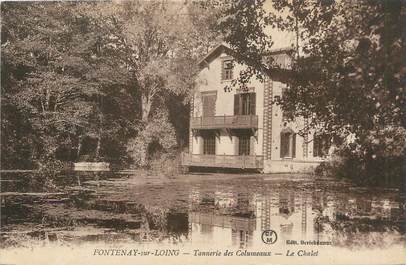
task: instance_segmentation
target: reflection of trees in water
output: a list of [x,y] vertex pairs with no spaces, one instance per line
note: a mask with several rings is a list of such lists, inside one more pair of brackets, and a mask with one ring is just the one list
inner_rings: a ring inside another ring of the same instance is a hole
[[[336,245],[349,246],[383,246],[391,243],[404,241],[405,225],[406,218],[404,201],[396,201],[387,195],[379,194],[372,196],[367,196],[363,193],[353,194],[346,192],[333,192],[327,191],[310,193],[302,191],[275,189],[271,192],[262,193],[257,196],[235,192],[237,203],[230,207],[241,210],[246,208],[248,213],[255,203],[253,201],[255,197],[260,206],[256,209],[254,216],[261,217],[256,220],[261,224],[257,228],[263,231],[269,229],[279,229],[278,233],[287,238],[298,235],[298,231],[301,231],[301,239],[332,240]],[[233,242],[241,247],[246,247],[252,235],[251,231],[232,229]]]
[[321,219],[323,228],[330,227],[331,233],[335,245],[339,246],[354,247],[362,246],[369,247],[382,247],[401,242],[401,233],[399,230],[399,226],[392,222],[379,219],[373,220],[366,218],[356,218],[344,220],[339,218],[335,221],[331,221],[327,219]]
[[[2,210],[7,211],[11,210],[19,216],[9,215],[5,223],[9,229],[19,222],[32,229],[28,222],[36,223],[42,229],[54,228],[72,231],[79,227],[93,227],[104,234],[96,236],[89,234],[82,240],[105,240],[108,235],[110,240],[119,240],[130,237],[132,240],[163,241],[177,242],[195,236],[191,233],[213,234],[212,240],[217,240],[220,227],[231,244],[244,248],[262,240],[256,235],[267,229],[276,229],[281,239],[299,238],[308,239],[332,240],[336,245],[379,245],[405,241],[405,201],[399,200],[396,195],[387,193],[367,193],[363,190],[339,190],[324,188],[316,191],[293,184],[286,185],[258,185],[254,187],[246,187],[238,184],[227,186],[221,184],[202,186],[196,185],[184,187],[177,184],[163,187],[155,185],[132,190],[126,188],[124,192],[122,183],[112,187],[112,180],[103,181],[107,175],[83,173],[69,176],[65,175],[55,181],[58,187],[69,190],[67,194],[34,199],[37,207],[32,207],[34,201],[33,197],[8,197],[2,201]],[[102,231],[111,231],[117,233],[106,233]],[[116,234],[116,238],[111,238],[112,234]]]
[[341,246],[352,247],[362,246],[369,247],[383,247],[404,241],[404,234],[406,230],[405,224],[406,220],[405,212],[402,208],[402,202],[396,201],[377,195],[368,197],[363,194],[347,195],[349,194],[340,194],[334,197],[333,215],[324,215],[325,209],[317,220],[320,231],[328,234],[333,240],[335,245]]

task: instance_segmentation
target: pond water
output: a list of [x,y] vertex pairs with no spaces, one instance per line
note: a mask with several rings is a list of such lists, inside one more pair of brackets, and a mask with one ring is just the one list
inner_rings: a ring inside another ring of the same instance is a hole
[[357,187],[350,183],[329,179],[317,179],[307,176],[245,174],[190,174],[167,178],[145,173],[104,173],[80,172],[76,173],[57,174],[53,181],[45,181],[43,177],[33,174],[2,174],[1,199],[1,227],[0,238],[1,248],[6,248],[30,245],[34,242],[53,241],[75,244],[86,242],[163,242],[172,244],[190,242],[197,244],[220,245],[224,247],[248,248],[263,245],[262,232],[266,230],[276,231],[278,244],[284,244],[289,240],[317,240],[348,248],[366,247],[377,248],[399,245],[406,246],[406,199],[395,189]]

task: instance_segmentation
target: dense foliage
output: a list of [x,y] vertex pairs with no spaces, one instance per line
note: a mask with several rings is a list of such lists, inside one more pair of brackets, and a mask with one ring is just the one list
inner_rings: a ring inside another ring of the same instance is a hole
[[2,3],[2,50],[1,83],[2,131],[1,160],[2,168],[34,168],[51,161],[107,161],[121,163],[130,162],[145,166],[149,158],[157,152],[171,152],[179,147],[187,132],[187,127],[178,125],[188,123],[187,99],[194,88],[194,77],[197,71],[196,60],[212,46],[216,36],[209,28],[209,15],[202,13],[197,5],[160,1],[134,1],[119,3],[28,2],[16,3]]
[[[344,162],[335,164],[345,172],[346,177],[352,177],[363,182],[375,182],[387,175],[397,178],[401,176],[401,166],[405,161],[406,149],[405,110],[406,97],[405,88],[405,68],[404,64],[406,51],[403,43],[405,35],[405,1],[337,1],[257,0],[255,1],[211,1],[211,4],[222,12],[216,28],[223,32],[226,41],[235,49],[238,60],[249,63],[251,67],[240,78],[241,86],[253,75],[268,75],[288,83],[290,88],[285,94],[283,99],[276,103],[281,104],[284,111],[291,114],[291,118],[301,116],[307,118],[308,122],[304,132],[315,129],[322,133],[331,135],[339,147],[338,153]],[[295,37],[292,43],[293,61],[290,71],[284,71],[271,61],[260,59],[272,49],[273,39],[269,32],[271,28],[292,32]],[[345,169],[348,165],[352,170]]]

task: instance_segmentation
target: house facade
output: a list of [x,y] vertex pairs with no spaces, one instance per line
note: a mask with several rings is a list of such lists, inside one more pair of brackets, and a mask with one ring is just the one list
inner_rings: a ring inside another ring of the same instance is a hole
[[[189,143],[189,151],[182,154],[182,165],[189,167],[202,167],[225,168],[255,169],[265,173],[304,172],[313,170],[319,163],[325,159],[326,149],[320,141],[311,134],[301,136],[297,133],[304,128],[306,121],[302,118],[297,118],[293,121],[287,121],[279,105],[271,104],[273,100],[283,96],[283,91],[288,88],[284,83],[267,78],[262,82],[256,78],[252,78],[243,91],[237,87],[231,88],[231,83],[247,66],[235,62],[231,55],[232,51],[226,45],[219,45],[210,52],[200,63],[201,70],[198,77],[198,87],[191,103]],[[290,67],[290,49],[281,49],[270,54],[282,67]]]

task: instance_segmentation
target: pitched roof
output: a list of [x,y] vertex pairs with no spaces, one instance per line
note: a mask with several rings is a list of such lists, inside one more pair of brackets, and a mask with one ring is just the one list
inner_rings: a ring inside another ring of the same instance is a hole
[[[223,42],[217,45],[208,52],[198,63],[199,66],[202,67],[206,64],[211,60],[216,57],[223,52],[224,52],[232,56],[237,53],[228,45],[229,44]],[[291,47],[283,47],[285,48],[280,48],[271,50],[265,54],[263,56],[272,55],[286,53],[292,53],[294,49]]]
[[198,65],[202,67],[203,65],[207,63],[213,58],[217,57],[219,53],[223,52],[224,51],[230,55],[234,53],[232,49],[225,43],[221,43],[212,48],[200,61],[199,59]]

